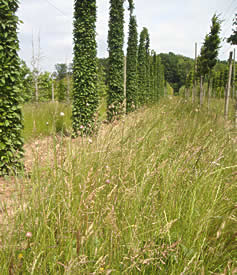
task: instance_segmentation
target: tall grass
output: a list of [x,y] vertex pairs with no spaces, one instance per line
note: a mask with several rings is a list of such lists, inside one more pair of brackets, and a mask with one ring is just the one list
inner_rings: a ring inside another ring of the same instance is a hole
[[[20,192],[24,185],[24,191],[15,204],[14,215],[5,216],[10,226],[2,232],[0,258],[1,274],[222,274],[232,274],[236,273],[237,246],[236,237],[237,159],[236,132],[225,129],[223,120],[214,113],[199,110],[177,98],[161,100],[159,104],[133,113],[122,120],[109,125],[102,126],[97,136],[90,138],[79,138],[75,140],[61,137],[51,139],[47,145],[36,147],[34,151],[35,157],[30,178],[17,179],[16,184]],[[45,149],[50,157],[40,163],[38,156]]]
[[23,106],[24,127],[23,136],[26,142],[32,141],[34,139],[52,135],[53,134],[58,133],[64,129],[70,131],[71,127],[71,106],[67,104],[63,103],[55,102],[49,102],[45,103],[28,103]]

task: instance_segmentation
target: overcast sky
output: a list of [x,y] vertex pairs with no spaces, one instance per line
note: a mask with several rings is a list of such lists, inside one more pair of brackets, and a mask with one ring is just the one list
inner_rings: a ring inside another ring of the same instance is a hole
[[[211,19],[214,13],[221,14],[221,19],[223,19],[221,37],[228,37],[231,33],[233,16],[237,9],[237,0],[135,0],[135,13],[137,17],[138,27],[139,33],[144,26],[149,29],[151,40],[151,49],[153,49],[158,53],[165,53],[172,52],[190,57],[194,57],[194,42],[198,43],[199,49],[203,42],[205,35],[210,31]],[[73,48],[72,27],[73,15],[73,6],[74,0],[21,0],[18,15],[23,22],[19,27],[20,51],[20,56],[30,67],[32,56],[32,36],[36,47],[38,44],[38,37],[40,37],[41,58],[41,70],[54,71],[54,65],[58,63],[68,63],[72,61]],[[98,11],[97,14],[97,35],[98,57],[108,57],[107,46],[108,23],[109,7],[109,0],[97,0]],[[233,48],[224,41],[220,50],[219,58],[223,60],[228,58],[229,51]],[[128,22],[128,13],[126,9],[126,21],[125,26],[126,40],[127,42]]]

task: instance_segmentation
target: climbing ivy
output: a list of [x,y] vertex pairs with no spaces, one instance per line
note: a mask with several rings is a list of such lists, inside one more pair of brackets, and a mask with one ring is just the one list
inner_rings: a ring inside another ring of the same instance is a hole
[[126,99],[126,112],[128,113],[132,111],[136,108],[137,102],[137,64],[138,44],[138,40],[137,25],[136,18],[133,14],[134,6],[133,1],[130,0],[129,3],[130,18],[129,27],[128,48],[127,46],[127,78]]
[[97,52],[96,37],[96,0],[75,0],[74,5],[74,50],[73,73],[73,106],[72,115],[73,137],[80,135],[93,133],[95,126],[95,115],[98,105],[98,97],[96,84],[97,82],[97,61],[96,56]]
[[150,36],[147,29],[145,39],[145,53],[146,51],[145,58],[145,65],[146,69],[145,80],[145,103],[148,103],[152,101],[151,83],[151,71],[150,73],[151,66],[150,49]]
[[16,12],[18,8],[18,0],[5,1],[0,1],[0,176],[17,172],[17,170],[23,167],[22,161],[23,153],[23,141],[21,135],[22,127],[22,116],[20,104],[22,103],[22,99],[20,96],[20,61],[17,53],[19,49],[19,43],[17,35],[17,29],[19,22]]
[[145,42],[148,31],[146,28],[143,28],[142,32],[140,34],[140,38],[138,52],[138,95],[138,106],[142,106],[145,102],[146,98],[145,91],[146,93],[146,83],[147,85],[146,76],[146,49]]
[[158,99],[164,96],[165,94],[165,82],[164,71],[164,67],[161,61],[161,60],[160,56],[157,56],[157,85],[158,85],[157,90],[157,99]]
[[109,121],[120,116],[123,112],[124,108],[123,104],[124,98],[124,86],[123,82],[124,78],[124,55],[123,51],[124,39],[124,0],[110,0],[110,16],[109,25],[108,42],[109,58],[108,87],[109,85],[107,100],[107,116]]
[[155,51],[153,50],[151,53],[151,64],[150,68],[151,82],[151,101],[154,102],[158,101],[158,82],[157,65],[157,56]]

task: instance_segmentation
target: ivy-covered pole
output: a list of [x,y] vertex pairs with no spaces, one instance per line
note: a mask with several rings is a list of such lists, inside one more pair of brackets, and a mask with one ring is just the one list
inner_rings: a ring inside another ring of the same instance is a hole
[[17,29],[19,22],[16,12],[18,8],[18,0],[12,0],[10,1],[1,1],[0,8],[0,176],[6,175],[13,172],[14,173],[23,167],[22,161],[23,153],[23,141],[21,136],[21,132],[23,127],[22,122],[22,115],[20,105],[22,103],[22,99],[20,96],[20,61],[18,56],[19,44],[17,33]]
[[155,102],[157,98],[156,99],[157,85],[157,72],[156,74],[157,68],[157,61],[156,63],[157,59],[156,52],[153,50],[151,53],[151,66],[150,70],[151,78],[151,87],[152,103],[154,103]]
[[135,110],[135,109],[137,105],[137,64],[138,44],[138,40],[137,25],[136,18],[133,14],[134,6],[133,0],[129,0],[129,9],[130,13],[129,32],[128,40],[127,55],[127,79],[126,100],[126,112],[128,113]]
[[190,89],[192,88],[193,84],[193,75],[194,75],[193,71],[190,71],[187,75],[185,85],[185,89],[186,87],[185,92],[185,98],[188,98],[190,95]]
[[146,80],[145,97],[146,97],[145,102],[147,103],[151,101],[151,80],[150,69],[151,65],[150,54],[150,37],[148,31],[147,29],[147,31],[145,41],[146,59],[145,57],[146,69]]
[[213,71],[213,78],[212,85],[212,89],[211,93],[214,98],[216,97],[217,82],[217,72]]
[[[203,45],[201,49],[201,54],[199,58],[198,59],[198,68],[200,79],[200,105],[204,104],[203,103],[203,84],[206,74],[210,80],[212,71],[217,62],[218,53],[220,46],[221,40],[219,36],[221,29],[221,22],[217,15],[215,13],[212,18],[212,22],[210,34],[206,35]],[[209,107],[210,94],[210,90],[208,87],[208,105]]]
[[161,61],[161,60],[160,56],[157,56],[157,78],[158,88],[157,95],[158,99],[161,97],[163,97],[165,93],[165,85],[164,87],[165,83],[164,72],[164,67]]
[[124,39],[124,0],[110,0],[110,16],[109,25],[108,42],[109,56],[108,85],[109,87],[107,101],[107,116],[109,121],[112,121],[115,117],[119,117],[122,113],[123,115],[124,108],[123,104],[124,100],[124,82],[123,84],[124,74],[123,70],[124,68],[124,55],[123,51]]
[[73,102],[72,117],[73,137],[85,134],[92,134],[95,126],[95,115],[98,105],[98,97],[96,84],[97,82],[97,61],[96,56],[97,52],[96,37],[96,0],[75,0],[74,5],[74,49],[73,72]]
[[145,42],[148,31],[146,28],[143,28],[142,32],[140,34],[140,38],[138,52],[138,69],[137,67],[138,75],[138,106],[142,106],[145,102],[146,82],[147,84],[146,77],[146,51]]

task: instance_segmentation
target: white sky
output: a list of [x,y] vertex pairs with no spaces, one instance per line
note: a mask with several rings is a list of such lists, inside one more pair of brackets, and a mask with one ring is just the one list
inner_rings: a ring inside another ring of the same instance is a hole
[[[149,29],[151,40],[151,49],[153,49],[158,53],[165,53],[172,52],[190,57],[194,57],[194,42],[198,43],[199,49],[203,42],[205,35],[210,31],[211,19],[214,13],[221,14],[222,24],[222,37],[228,37],[232,32],[232,21],[237,10],[237,0],[135,0],[135,13],[137,17],[138,27],[139,33],[144,26]],[[20,51],[20,55],[27,63],[30,67],[32,56],[32,36],[37,47],[38,34],[40,33],[40,43],[42,59],[41,60],[41,70],[54,71],[54,65],[58,63],[68,63],[72,61],[73,45],[72,33],[73,9],[74,0],[21,0],[18,15],[23,22],[19,27]],[[109,8],[109,0],[97,0],[98,11],[97,12],[97,33],[98,57],[107,57],[107,43]],[[228,58],[229,52],[233,47],[223,41],[219,54],[221,60]],[[125,38],[125,42],[127,41],[128,23],[128,12],[126,9]]]

